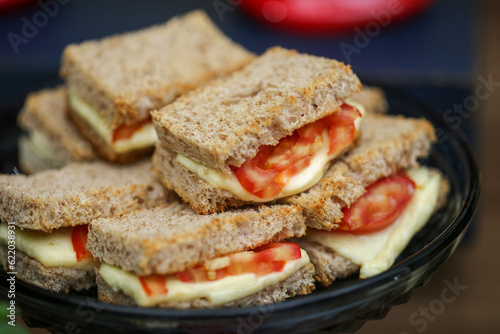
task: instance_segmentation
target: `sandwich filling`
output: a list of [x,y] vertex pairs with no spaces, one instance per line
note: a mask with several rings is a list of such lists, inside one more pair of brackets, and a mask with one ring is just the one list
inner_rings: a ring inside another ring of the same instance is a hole
[[[40,231],[15,229],[15,248],[41,263],[46,267],[66,267],[91,271],[94,266],[94,261],[91,254],[86,249],[87,225],[80,225],[82,226],[60,228],[48,233]],[[0,241],[6,245],[8,242],[8,223],[1,222],[0,225]]]
[[153,146],[158,139],[151,118],[139,121],[135,124],[130,126],[121,126],[117,128],[112,128],[110,124],[102,117],[98,111],[91,106],[73,91],[68,91],[70,108],[93,129],[94,129],[110,148],[116,153],[123,153]]
[[353,101],[349,102],[343,105],[340,111],[296,130],[292,135],[284,138],[275,146],[261,146],[256,156],[239,167],[231,166],[232,174],[226,175],[200,164],[181,154],[176,155],[176,160],[190,171],[216,188],[228,190],[242,200],[256,202],[264,202],[296,194],[308,189],[320,180],[329,162],[344,152],[347,147],[352,144],[358,133],[361,121],[365,112],[363,106]]
[[[386,220],[382,225],[374,228],[366,228],[361,232],[344,227],[343,229],[328,231],[308,229],[306,239],[320,244],[336,252],[360,266],[360,278],[367,278],[378,274],[388,269],[408,244],[413,236],[422,228],[430,218],[436,207],[441,185],[441,175],[424,167],[418,167],[406,171],[407,175],[415,185],[414,192],[408,184],[402,186],[397,179],[391,179],[391,189],[384,187],[393,194],[371,193],[367,192],[373,205],[368,205],[363,197],[351,206],[352,208],[361,202],[364,209],[357,209],[365,215],[370,215],[375,220],[383,216],[383,219],[375,223],[380,225],[382,220]],[[386,210],[387,206],[392,206],[391,214]],[[410,197],[406,204],[407,193],[411,193]],[[398,189],[399,194],[394,194],[394,189]],[[399,212],[394,218],[392,212]],[[387,184],[387,179],[380,182]]]
[[203,298],[209,301],[211,305],[220,305],[251,295],[288,278],[310,262],[307,253],[294,243],[283,242],[267,244],[253,251],[240,252],[206,261],[203,265],[199,265],[174,274],[164,275],[139,276],[112,265],[102,263],[98,273],[106,284],[116,291],[120,290],[130,297],[140,306],[155,306],[162,303],[173,302],[188,302],[196,299]]

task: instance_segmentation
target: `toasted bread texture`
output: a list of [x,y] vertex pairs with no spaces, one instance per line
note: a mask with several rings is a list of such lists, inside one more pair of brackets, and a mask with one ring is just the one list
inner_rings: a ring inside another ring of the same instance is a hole
[[330,286],[335,280],[349,277],[356,274],[359,269],[359,265],[357,265],[348,259],[328,248],[318,243],[309,241],[303,238],[293,238],[291,241],[296,243],[307,252],[313,265],[314,265],[315,271],[314,277],[317,282],[324,286]]
[[87,163],[71,164],[59,170],[47,170],[30,176],[22,175],[0,175],[0,217],[2,221],[15,222],[17,227],[49,232],[53,229],[65,226],[72,226],[89,223],[93,219],[101,217],[113,217],[136,209],[153,206],[165,201],[169,194],[156,179],[150,167],[150,162],[146,161],[123,167],[114,166],[96,161]]
[[160,140],[164,146],[177,153],[181,153],[197,162],[226,174],[230,174],[230,165],[241,166],[243,162],[255,156],[261,145],[277,145],[280,139],[293,133],[296,129],[338,111],[344,100],[361,90],[361,83],[349,67],[335,60],[303,54],[278,47],[271,48],[247,66],[227,77],[212,82],[208,85],[182,96],[173,103],[151,113]]
[[50,268],[46,267],[41,263],[18,250],[15,251],[15,270],[7,269],[8,250],[6,244],[0,243],[0,259],[5,270],[16,272],[17,278],[35,285],[47,290],[58,292],[63,292],[67,293],[71,290],[79,290],[88,289],[96,285],[95,280],[95,274],[93,270],[87,271],[82,269],[78,269],[62,267],[54,267]]
[[[51,157],[44,157],[42,153],[36,151],[36,145],[28,146],[26,138],[20,146],[20,155],[21,165],[27,165],[29,172],[39,171],[51,167],[58,168],[72,162],[87,161],[96,159],[96,155],[90,144],[85,138],[81,136],[67,116],[67,89],[63,86],[46,89],[29,94],[26,99],[25,103],[18,116],[17,121],[19,126],[29,133],[31,141],[45,148]],[[44,160],[39,163],[33,163],[32,159]]]
[[99,260],[139,275],[162,274],[174,273],[216,257],[232,253],[248,250],[270,242],[276,242],[289,237],[303,235],[305,231],[304,219],[298,206],[282,206],[284,205],[252,207],[211,215],[198,215],[187,206],[180,202],[145,210],[140,210],[115,219],[98,219],[91,222],[88,236],[87,249]]
[[109,162],[119,164],[125,164],[134,162],[151,155],[154,150],[154,146],[149,146],[131,150],[121,153],[115,152],[111,147],[97,132],[94,128],[93,128],[72,109],[70,107],[68,114],[74,125],[78,130],[92,145],[94,149],[98,153],[100,157]]
[[373,86],[364,86],[361,92],[351,97],[350,100],[363,104],[365,108],[368,113],[386,113],[389,108],[384,92],[381,88]]
[[[210,304],[208,300],[200,298],[187,302],[171,302],[158,305],[158,307],[164,308],[187,309],[229,308],[230,307],[245,307],[256,306],[280,302],[288,298],[298,295],[304,295],[312,292],[315,288],[313,276],[314,272],[314,268],[312,264],[308,264],[286,279],[278,283],[253,294],[222,305],[214,306]],[[97,273],[98,298],[100,301],[113,304],[136,306],[136,304],[132,298],[124,294],[121,290],[115,291],[105,283],[103,279]]]
[[70,89],[98,111],[112,128],[125,124],[129,125],[148,117],[151,110],[159,108],[171,102],[180,95],[203,84],[216,77],[228,74],[253,60],[255,56],[225,36],[202,11],[194,11],[185,15],[173,18],[166,23],[137,31],[67,46],[62,55],[61,74],[65,79]]
[[399,170],[417,166],[419,158],[427,157],[433,142],[436,138],[432,124],[425,119],[412,119],[401,116],[393,116],[369,114],[362,123],[360,145],[348,153],[338,162],[331,166],[322,179],[315,185],[305,192],[283,199],[283,203],[295,204],[302,207],[307,218],[306,223],[308,227],[328,230],[337,228],[343,216],[342,208],[351,204],[363,195],[366,186],[380,178],[390,175]]

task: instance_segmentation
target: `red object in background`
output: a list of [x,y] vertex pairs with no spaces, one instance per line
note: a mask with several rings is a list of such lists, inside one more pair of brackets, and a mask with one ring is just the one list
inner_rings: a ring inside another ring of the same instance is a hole
[[363,25],[372,21],[384,26],[411,16],[420,12],[431,4],[434,0],[240,0],[240,8],[256,18],[274,26],[298,32],[311,33],[322,33],[345,32],[357,26]]
[[3,14],[12,10],[20,9],[32,3],[34,4],[37,0],[0,0],[0,14]]

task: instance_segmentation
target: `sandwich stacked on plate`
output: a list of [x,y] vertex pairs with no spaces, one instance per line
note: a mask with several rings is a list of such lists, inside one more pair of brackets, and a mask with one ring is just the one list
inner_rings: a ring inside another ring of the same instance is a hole
[[[360,273],[361,277],[373,276],[387,269],[444,198],[448,185],[438,171],[418,166],[418,159],[427,156],[436,137],[429,121],[384,115],[388,107],[381,91],[376,88],[361,89],[361,83],[349,67],[337,61],[276,47],[257,57],[227,39],[201,12],[194,12],[155,27],[69,47],[64,52],[61,71],[68,85],[29,96],[19,120],[32,134],[20,144],[23,170],[32,171],[95,158],[95,154],[110,162],[125,163],[145,156],[156,146],[152,160],[123,166],[110,165],[105,162],[76,162],[57,171],[40,172],[30,176],[2,176],[0,192],[1,241],[5,268],[17,271],[20,278],[54,291],[86,288],[97,283],[99,299],[105,302],[152,307],[195,308],[246,306],[278,302],[292,296],[310,293],[318,282],[327,286],[337,279]],[[16,228],[17,258],[9,268],[9,231]],[[53,126],[44,115],[51,104],[59,126]],[[76,147],[88,149],[85,157]],[[35,96],[45,103],[34,103]]]

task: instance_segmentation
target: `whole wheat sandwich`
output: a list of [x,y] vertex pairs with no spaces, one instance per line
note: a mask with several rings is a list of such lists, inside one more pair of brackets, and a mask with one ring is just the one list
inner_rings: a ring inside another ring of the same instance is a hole
[[168,200],[170,195],[155,178],[150,162],[141,162],[124,167],[112,166],[97,161],[69,165],[61,169],[43,171],[29,176],[21,175],[0,175],[0,258],[5,269],[10,272],[16,272],[19,279],[49,290],[59,292],[67,292],[71,289],[82,290],[95,285],[94,262],[92,256],[86,249],[87,224],[94,219],[102,217],[113,217],[142,208],[154,206]]
[[317,281],[325,285],[330,285],[335,279],[349,276],[359,272],[361,279],[379,274],[389,268],[417,232],[422,228],[432,215],[443,203],[448,191],[448,183],[445,177],[437,170],[419,165],[419,159],[424,158],[429,154],[432,144],[436,139],[432,125],[424,119],[413,119],[400,116],[392,116],[368,114],[361,126],[363,135],[358,145],[330,168],[316,185],[303,193],[283,199],[284,203],[299,205],[303,208],[308,228],[305,237],[296,240],[308,253],[315,267]]
[[173,103],[153,112],[153,120],[159,138],[153,158],[153,167],[165,186],[179,194],[198,213],[207,214],[251,203],[267,202],[304,191],[320,179],[330,162],[351,148],[357,136],[363,113],[363,106],[348,99],[361,90],[361,83],[349,67],[335,60],[308,55],[274,46],[241,70],[182,96]]
[[67,46],[63,53],[60,73],[65,80],[69,90],[70,117],[81,132],[95,147],[100,156],[109,161],[121,163],[133,161],[152,152],[157,137],[151,122],[150,111],[161,107],[170,103],[183,93],[205,84],[212,79],[226,75],[240,68],[254,59],[255,55],[227,38],[202,11],[195,11],[172,19],[165,23],[137,31]]
[[26,173],[32,173],[46,169],[59,168],[73,162],[90,161],[97,157],[91,145],[76,129],[67,116],[67,90],[63,85],[55,88],[49,88],[32,93],[27,96],[25,103],[18,116],[17,122],[20,127],[27,132],[27,136],[21,136],[19,143],[19,164],[22,171]]
[[167,205],[136,211],[118,218],[103,218],[95,220],[90,224],[87,248],[100,263],[96,269],[99,300],[107,303],[183,309],[193,308],[242,307],[279,302],[289,297],[310,293],[315,287],[313,278],[314,270],[305,251],[301,250],[297,244],[279,241],[295,236],[302,236],[305,230],[304,218],[299,207],[286,205],[254,206],[208,215],[198,215],[185,204],[173,202]]

